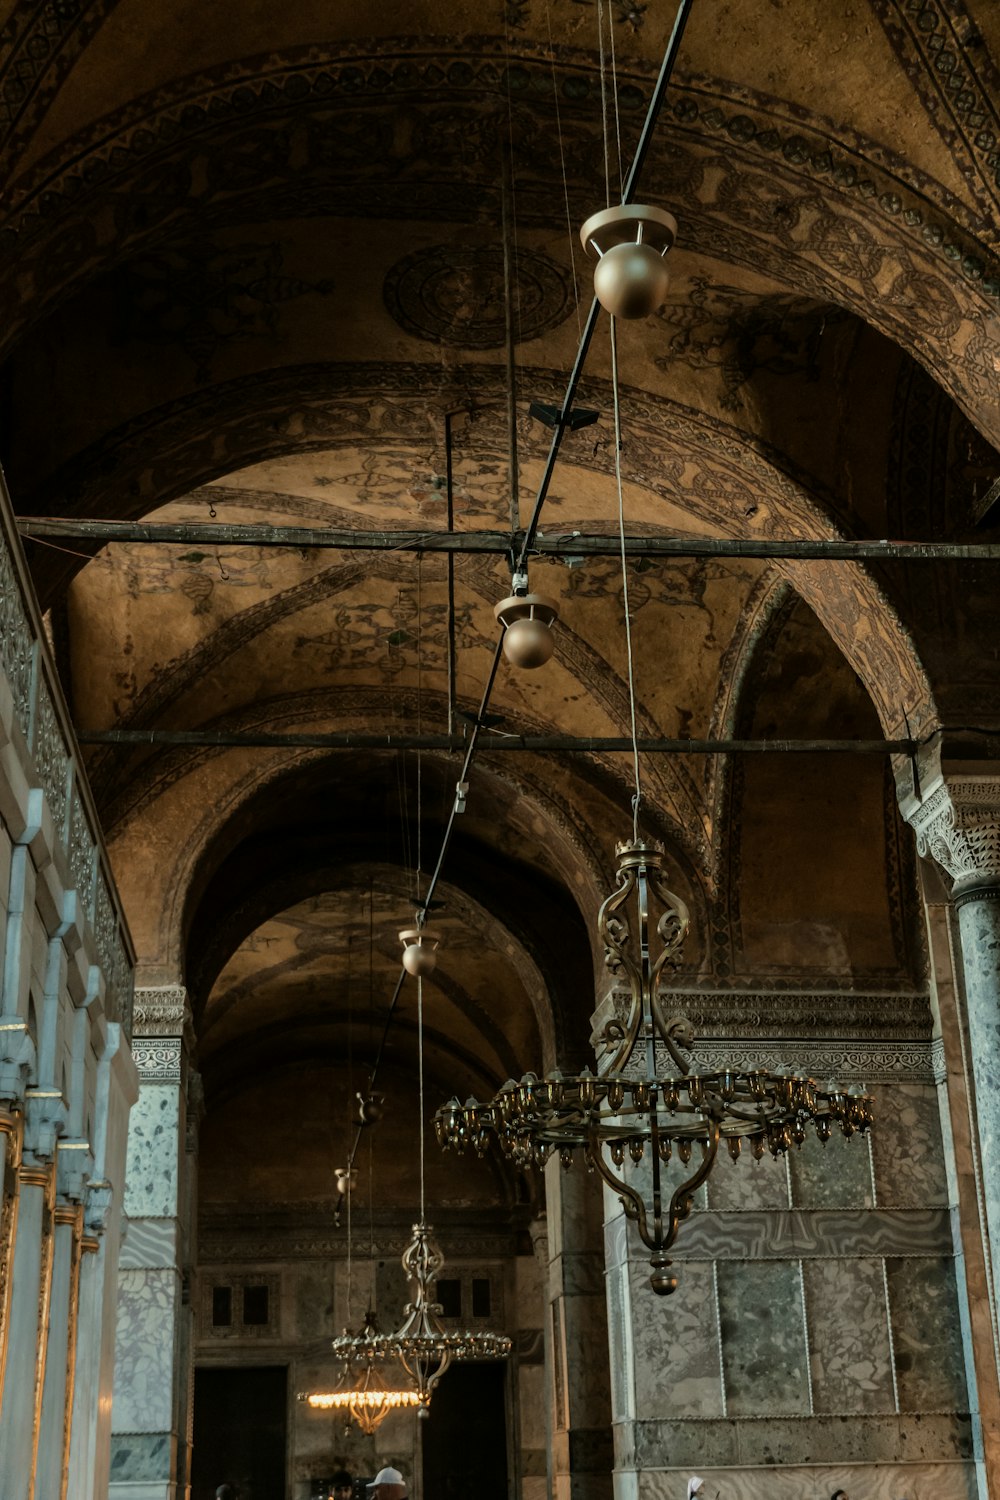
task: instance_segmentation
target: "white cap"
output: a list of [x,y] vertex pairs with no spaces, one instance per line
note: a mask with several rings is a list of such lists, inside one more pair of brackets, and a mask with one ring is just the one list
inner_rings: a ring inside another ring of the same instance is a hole
[[700,1490],[705,1482],[700,1476],[692,1475],[688,1481],[687,1494],[688,1500],[693,1500],[693,1498]]
[[380,1485],[384,1484],[401,1485],[405,1487],[405,1482],[401,1473],[393,1467],[384,1467],[376,1476],[374,1480],[367,1484],[366,1489],[371,1490]]

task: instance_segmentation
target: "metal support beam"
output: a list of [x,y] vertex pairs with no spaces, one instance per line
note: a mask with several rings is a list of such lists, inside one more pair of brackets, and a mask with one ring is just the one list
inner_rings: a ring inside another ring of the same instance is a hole
[[[441,751],[467,755],[471,736],[388,732],[296,732],[142,729],[77,730],[80,744],[136,748],[309,748],[331,750]],[[739,753],[788,754],[832,753],[870,755],[914,754],[925,742],[910,739],[876,740],[754,738],[750,739],[701,739],[647,737],[638,739],[639,752],[696,755]],[[632,753],[632,739],[622,736],[520,735],[480,732],[475,740],[479,750],[493,752],[568,753]],[[975,757],[989,759],[1000,754],[1000,736],[962,730],[962,737],[975,739]]]
[[[423,553],[509,555],[521,547],[526,533],[493,531],[338,530],[331,528],[186,522],[126,522],[64,518],[19,517],[16,525],[25,539],[59,538],[102,545],[115,542],[196,546],[213,548],[249,545],[266,548],[387,551]],[[633,535],[625,538],[625,554],[638,558],[728,558],[861,561],[1000,561],[1000,543],[969,543],[869,540],[778,540]],[[531,554],[555,558],[620,557],[620,541],[612,535],[573,533],[535,534]]]

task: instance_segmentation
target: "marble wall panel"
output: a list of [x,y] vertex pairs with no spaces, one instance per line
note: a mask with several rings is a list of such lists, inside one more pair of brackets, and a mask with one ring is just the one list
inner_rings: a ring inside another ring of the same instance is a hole
[[[702,1421],[680,1420],[639,1421],[616,1428],[616,1456],[620,1465],[644,1469],[667,1468],[706,1473],[704,1466],[746,1464],[748,1476],[758,1467],[810,1464],[823,1465],[964,1462],[974,1457],[970,1418],[947,1413],[918,1416],[874,1414],[865,1422],[838,1415],[763,1417],[757,1420],[733,1419]],[[734,1500],[741,1500],[742,1490],[737,1488]]]
[[803,1271],[814,1407],[818,1412],[861,1413],[894,1411],[895,1402],[892,1377],[892,1362],[882,1261],[877,1259],[833,1260],[804,1261]]
[[633,1376],[632,1343],[629,1333],[629,1310],[627,1306],[625,1287],[628,1273],[628,1265],[611,1265],[607,1273],[608,1322],[611,1405],[612,1422],[620,1422],[633,1415],[635,1410]]
[[[975,1466],[962,1463],[878,1465],[855,1467],[835,1462],[822,1467],[788,1466],[763,1468],[755,1472],[741,1468],[695,1465],[688,1470],[706,1477],[705,1494],[709,1497],[736,1497],[740,1500],[824,1500],[839,1488],[868,1500],[899,1500],[900,1496],[954,1500],[976,1500]],[[683,1500],[687,1472],[650,1469],[639,1474],[637,1491],[628,1492],[621,1500]]]
[[733,1416],[791,1415],[809,1411],[808,1372],[799,1263],[765,1261],[761,1262],[723,1262],[717,1267],[722,1356],[728,1413]]
[[711,1210],[742,1210],[785,1209],[789,1207],[788,1171],[784,1159],[774,1159],[768,1154],[758,1161],[744,1151],[735,1163],[723,1148],[707,1184],[707,1203]]
[[937,1256],[952,1251],[953,1239],[949,1212],[945,1209],[909,1210],[801,1210],[706,1214],[694,1216],[685,1224],[671,1253],[675,1261],[710,1258],[728,1260],[881,1255],[892,1256],[919,1255]]
[[630,1265],[630,1290],[636,1414],[641,1417],[670,1411],[679,1416],[722,1416],[722,1376],[715,1285],[711,1263],[685,1263],[676,1292],[668,1297],[658,1297],[649,1286],[649,1268],[645,1261]]
[[948,1201],[946,1176],[944,1167],[937,1091],[932,1084],[895,1083],[871,1088],[875,1103],[875,1123],[872,1130],[872,1149],[877,1200],[881,1207],[944,1207]]
[[123,1269],[147,1267],[154,1268],[168,1268],[178,1264],[178,1225],[175,1219],[137,1219],[129,1222],[120,1253],[119,1265]]
[[131,1433],[112,1436],[111,1448],[110,1479],[113,1493],[117,1497],[121,1491],[116,1487],[127,1482],[159,1481],[162,1486],[170,1482],[175,1445],[169,1434],[158,1432],[149,1434]]
[[518,1370],[518,1384],[520,1427],[520,1441],[522,1450],[544,1450],[547,1442],[546,1423],[546,1400],[545,1371],[543,1366],[522,1366]]
[[812,1209],[867,1208],[875,1206],[871,1159],[870,1137],[858,1136],[849,1139],[837,1132],[824,1144],[811,1135],[800,1149],[791,1151],[787,1157],[791,1179],[792,1202],[796,1208]]
[[180,1091],[175,1084],[143,1084],[130,1117],[126,1174],[125,1209],[130,1218],[169,1218],[177,1213]]
[[906,1411],[968,1411],[968,1401],[953,1261],[946,1257],[931,1259],[887,1259],[886,1270],[900,1410]]
[[115,1434],[171,1432],[172,1424],[174,1332],[180,1297],[180,1279],[171,1270],[133,1269],[120,1272],[117,1310],[116,1353],[113,1402],[113,1421]]

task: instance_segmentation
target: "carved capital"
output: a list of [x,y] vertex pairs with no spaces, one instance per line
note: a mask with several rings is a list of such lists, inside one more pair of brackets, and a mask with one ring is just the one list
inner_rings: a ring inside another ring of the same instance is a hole
[[25,1126],[24,1145],[25,1151],[35,1162],[51,1162],[54,1158],[58,1142],[66,1127],[68,1112],[60,1091],[55,1089],[28,1088],[25,1095]]
[[27,1029],[27,1023],[16,1018],[0,1022],[0,1100],[9,1103],[17,1103],[23,1100],[28,1083],[35,1066],[36,1056],[35,1048]]
[[85,1232],[92,1237],[99,1238],[104,1234],[107,1228],[114,1199],[114,1190],[112,1184],[105,1179],[93,1179],[87,1185],[84,1222]]
[[194,1041],[192,1015],[185,986],[176,985],[153,988],[137,988],[134,993],[133,1038],[154,1037],[179,1037],[188,1049],[192,1048]]
[[62,1202],[81,1204],[86,1198],[88,1185],[94,1169],[94,1160],[90,1144],[87,1140],[61,1138],[57,1144],[57,1193]]
[[902,812],[916,832],[918,850],[921,855],[932,857],[953,880],[955,894],[974,886],[1000,886],[1000,774],[982,775],[946,772],[931,785],[920,802],[913,798],[903,798]]

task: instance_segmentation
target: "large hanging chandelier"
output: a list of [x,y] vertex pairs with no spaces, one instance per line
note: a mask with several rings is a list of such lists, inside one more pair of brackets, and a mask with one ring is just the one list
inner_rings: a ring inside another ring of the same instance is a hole
[[[666,1015],[662,990],[664,970],[676,968],[689,925],[687,905],[667,888],[662,875],[663,846],[636,838],[617,846],[617,887],[599,909],[598,930],[613,981],[627,983],[627,994],[613,990],[613,1012],[598,1035],[597,1075],[587,1069],[569,1077],[554,1069],[542,1079],[531,1073],[505,1083],[490,1103],[449,1101],[435,1116],[439,1144],[461,1151],[470,1146],[482,1156],[493,1139],[516,1165],[542,1167],[554,1151],[569,1169],[578,1150],[616,1194],[650,1254],[651,1286],[657,1294],[670,1294],[678,1285],[667,1254],[692,1207],[695,1192],[711,1173],[723,1142],[734,1163],[745,1146],[758,1161],[768,1151],[775,1159],[803,1142],[810,1125],[824,1144],[838,1126],[846,1137],[868,1130],[872,1117],[871,1099],[860,1085],[819,1084],[799,1068],[693,1072],[683,1053],[691,1051],[695,1032],[686,1017]],[[668,1181],[680,1168],[681,1181],[672,1187]]]
[[396,1360],[409,1379],[409,1405],[417,1406],[419,1416],[427,1416],[433,1391],[453,1360],[490,1360],[506,1358],[511,1352],[511,1339],[492,1330],[446,1329],[442,1321],[442,1309],[435,1299],[433,1285],[444,1266],[444,1256],[423,1217],[412,1229],[412,1236],[403,1253],[402,1264],[408,1279],[410,1295],[400,1327],[390,1334],[367,1328],[357,1335],[346,1334],[333,1341],[333,1351],[348,1362],[360,1360],[383,1367]]

